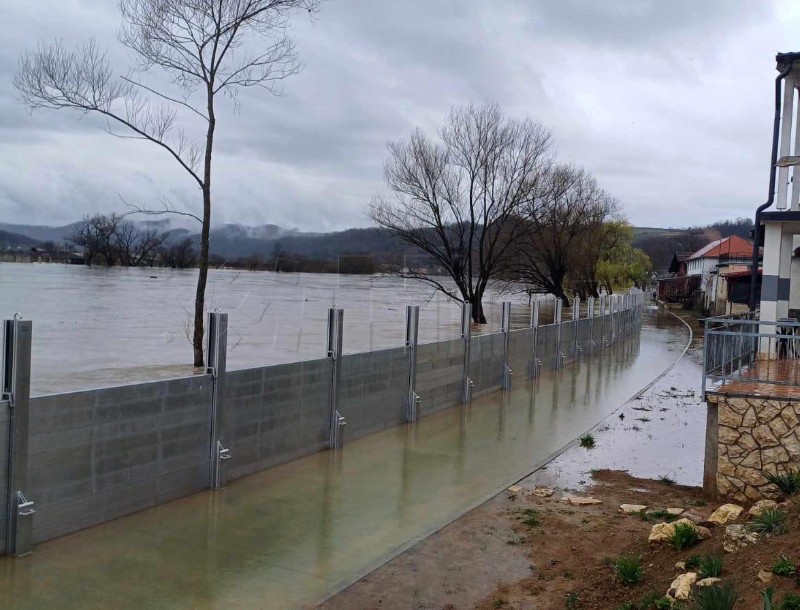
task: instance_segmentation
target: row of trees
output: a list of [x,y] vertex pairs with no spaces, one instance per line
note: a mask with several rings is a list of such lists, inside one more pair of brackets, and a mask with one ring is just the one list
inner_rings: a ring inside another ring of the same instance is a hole
[[436,142],[417,130],[407,141],[391,142],[384,175],[392,197],[377,196],[368,211],[375,224],[426,253],[450,278],[454,286],[421,269],[403,267],[396,270],[399,275],[420,279],[453,298],[471,303],[474,322],[485,323],[482,302],[487,288],[493,283],[552,293],[569,305],[568,292],[597,297],[601,287],[610,292],[619,284],[643,282],[649,269],[647,256],[632,247],[632,231],[620,214],[619,204],[584,169],[555,161],[549,131],[530,119],[520,121],[506,118],[495,104],[453,108]]
[[197,261],[197,252],[195,241],[190,236],[174,240],[152,228],[142,228],[124,219],[121,215],[114,214],[108,215],[96,214],[85,218],[75,228],[69,238],[70,243],[81,249],[87,264],[102,264],[109,267],[116,265],[130,267],[159,264],[175,268],[187,268],[195,265]]

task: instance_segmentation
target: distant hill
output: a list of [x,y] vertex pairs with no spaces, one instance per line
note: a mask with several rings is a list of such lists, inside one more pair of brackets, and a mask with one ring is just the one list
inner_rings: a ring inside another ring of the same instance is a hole
[[72,233],[75,227],[80,222],[76,222],[67,225],[54,227],[50,226],[28,225],[0,223],[0,231],[4,231],[28,237],[39,242],[43,242],[50,241],[58,243],[64,243]]
[[38,246],[41,242],[25,235],[4,230],[0,230],[0,250],[7,250],[26,249]]

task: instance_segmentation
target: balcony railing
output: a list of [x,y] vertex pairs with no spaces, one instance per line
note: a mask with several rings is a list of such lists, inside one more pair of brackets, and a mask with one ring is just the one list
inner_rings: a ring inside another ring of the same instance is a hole
[[709,393],[747,396],[800,397],[800,322],[791,318],[783,318],[773,324],[754,319],[752,313],[739,316],[713,317],[705,319],[703,398]]

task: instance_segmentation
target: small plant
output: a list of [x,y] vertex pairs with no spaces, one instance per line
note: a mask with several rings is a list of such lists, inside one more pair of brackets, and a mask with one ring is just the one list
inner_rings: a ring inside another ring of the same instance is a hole
[[786,513],[781,509],[769,507],[765,509],[748,524],[751,531],[761,534],[767,534],[778,535],[786,533],[787,529],[786,522]]
[[765,590],[761,592],[763,602],[763,610],[773,610],[774,606],[773,605],[774,587],[770,587]]
[[723,559],[718,555],[708,555],[701,557],[698,566],[698,575],[700,579],[715,577],[719,577],[722,571],[723,565]]
[[657,509],[652,511],[639,513],[640,517],[645,521],[660,522],[672,522],[679,519],[680,517],[672,514],[664,509]]
[[658,607],[655,605],[659,602],[662,597],[657,591],[651,590],[642,597],[636,606],[637,610],[651,610]]
[[507,605],[507,600],[503,597],[499,597],[494,599],[493,604],[493,608],[498,609],[503,607]]
[[772,566],[772,572],[777,575],[786,577],[795,575],[798,566],[790,559],[782,555],[779,560]]
[[794,593],[790,593],[786,595],[777,610],[800,610],[800,596]]
[[785,472],[774,474],[766,474],[766,478],[768,482],[773,484],[784,494],[788,496],[792,496],[800,492],[800,468],[786,470]]
[[658,481],[666,485],[673,486],[676,484],[676,481],[667,474],[666,474],[658,476]]
[[739,597],[732,585],[728,583],[724,585],[713,585],[706,587],[698,588],[695,593],[695,599],[697,610],[732,610]]
[[618,606],[616,610],[637,610],[637,609],[636,605],[631,602],[625,602]]
[[595,438],[590,432],[580,437],[579,441],[581,447],[588,449],[592,449],[596,446],[596,442]]
[[686,559],[684,563],[687,571],[691,571],[696,570],[700,565],[703,558],[699,555],[694,555]]
[[676,523],[673,533],[669,541],[672,546],[678,550],[685,550],[700,541],[700,536],[695,525],[687,523]]
[[637,584],[642,580],[643,574],[642,561],[641,556],[629,556],[623,555],[612,565],[616,573],[618,581],[625,586],[632,586]]
[[520,516],[519,518],[522,524],[526,526],[529,530],[540,526],[541,524],[539,517],[539,514],[537,510],[528,508],[519,511]]
[[580,610],[581,605],[580,599],[577,593],[571,592],[567,594],[565,601],[565,610]]
[[662,597],[656,601],[653,605],[653,610],[671,610],[674,608],[672,599],[666,597]]

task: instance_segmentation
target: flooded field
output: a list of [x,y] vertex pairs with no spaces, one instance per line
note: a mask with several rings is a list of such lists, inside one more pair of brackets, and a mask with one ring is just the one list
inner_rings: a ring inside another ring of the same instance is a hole
[[640,338],[613,345],[596,356],[544,376],[536,383],[517,378],[511,391],[483,396],[467,408],[457,407],[423,419],[416,424],[394,428],[347,443],[343,451],[319,453],[234,482],[226,491],[201,493],[37,546],[29,559],[0,559],[0,605],[18,608],[299,608],[320,601],[546,462],[561,447],[614,412],[675,362],[686,346],[689,331],[668,314],[648,312]]
[[[194,300],[197,270],[86,267],[51,264],[24,264],[0,263],[0,318],[10,318],[16,311],[34,322],[32,390],[36,395],[183,375],[190,371],[191,348],[187,332]],[[234,369],[319,358],[324,356],[327,309],[333,306],[345,308],[344,351],[349,353],[403,346],[406,305],[420,305],[420,341],[424,343],[457,338],[460,330],[460,306],[424,284],[395,278],[215,270],[210,273],[207,293],[209,310],[218,309],[229,314],[228,367]],[[499,295],[487,296],[487,333],[498,330],[500,314]],[[527,305],[525,295],[511,295],[502,298]]]

